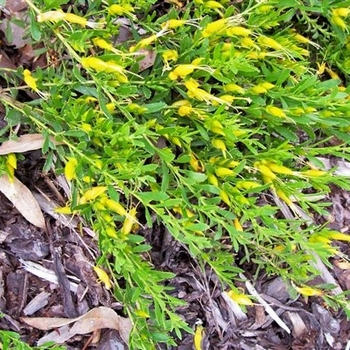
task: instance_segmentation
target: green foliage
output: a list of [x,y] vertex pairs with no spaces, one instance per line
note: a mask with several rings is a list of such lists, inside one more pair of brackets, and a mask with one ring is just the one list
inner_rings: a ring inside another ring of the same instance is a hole
[[34,347],[29,346],[29,345],[22,341],[17,333],[9,331],[0,330],[0,346],[2,350],[14,350],[12,349],[21,350],[63,350],[66,348],[65,347],[54,344],[48,343],[42,346]]
[[[106,264],[111,272],[115,295],[125,306],[125,310],[135,325],[130,344],[134,349],[150,349],[160,342],[175,345],[175,336],[180,338],[183,331],[192,331],[175,311],[183,302],[171,296],[163,282],[174,277],[171,273],[155,270],[145,254],[151,249],[143,236],[143,230],[161,222],[174,238],[186,247],[199,266],[209,266],[220,278],[223,287],[237,290],[235,283],[243,263],[252,262],[261,270],[298,285],[304,284],[319,273],[312,263],[316,252],[325,264],[336,253],[329,243],[314,238],[323,227],[312,227],[300,212],[324,214],[326,204],[318,200],[328,194],[331,182],[349,190],[349,186],[343,179],[324,169],[317,155],[333,155],[349,159],[348,137],[350,107],[348,81],[349,65],[347,53],[349,23],[348,14],[341,11],[350,2],[326,1],[250,1],[228,6],[223,2],[217,9],[212,3],[197,0],[163,15],[156,14],[152,8],[153,1],[131,2],[114,13],[105,2],[88,2],[88,7],[80,5],[67,10],[81,15],[86,23],[71,16],[59,21],[52,12],[41,25],[34,20],[44,12],[59,9],[63,1],[36,1],[32,6],[33,13],[30,28],[31,35],[58,53],[60,62],[32,72],[39,90],[49,97],[23,105],[15,100],[18,92],[10,87],[18,86],[23,70],[16,71],[2,95],[8,110],[7,118],[10,128],[21,121],[64,144],[57,147],[48,141],[44,148],[47,159],[44,170],[48,171],[55,160],[56,174],[65,174],[72,184],[72,194],[66,209],[82,215],[98,234],[102,256],[100,262]],[[130,18],[131,40],[119,44],[116,39],[123,29],[118,20],[118,14]],[[152,50],[157,56],[148,69],[140,70],[140,49]],[[344,298],[326,296],[325,300],[335,307],[348,307]],[[279,199],[295,217],[281,220]],[[328,142],[334,135],[340,140],[335,146]],[[237,262],[234,255],[244,251],[244,258]],[[145,14],[141,21],[134,14]],[[170,22],[180,16],[182,22]]]

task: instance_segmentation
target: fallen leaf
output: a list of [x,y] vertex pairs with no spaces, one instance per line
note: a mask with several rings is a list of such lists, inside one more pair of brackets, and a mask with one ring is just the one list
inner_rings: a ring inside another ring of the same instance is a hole
[[[28,134],[18,137],[20,138],[16,141],[11,140],[3,142],[0,147],[0,155],[5,155],[11,153],[20,153],[28,151],[40,149],[43,147],[45,140],[44,136],[40,134]],[[49,139],[55,144],[60,144],[52,138]]]
[[152,67],[155,61],[156,55],[155,51],[151,50],[144,49],[140,49],[136,52],[143,55],[144,57],[143,59],[138,62],[139,66],[139,68],[138,72],[141,72],[147,69],[148,68]]
[[130,319],[121,317],[113,310],[107,307],[98,307],[90,311],[82,317],[73,325],[71,329],[71,333],[76,334],[84,334],[92,332],[98,329],[106,328],[115,329],[119,332],[121,336],[125,343],[128,343],[129,335],[132,328],[132,324]]
[[[69,338],[65,337],[67,340],[77,334],[86,334],[100,329],[107,328],[117,330],[125,343],[128,344],[129,335],[132,328],[132,324],[130,319],[119,316],[115,311],[107,307],[99,307],[91,310],[82,316],[75,318],[52,318],[40,317],[34,318],[26,317],[22,317],[21,320],[31,326],[43,330],[47,330],[64,326],[75,322],[69,331]],[[45,341],[48,341],[47,337]]]
[[29,189],[21,182],[15,177],[11,181],[7,174],[0,177],[0,190],[11,202],[27,221],[40,228],[45,229],[45,220],[38,203]]

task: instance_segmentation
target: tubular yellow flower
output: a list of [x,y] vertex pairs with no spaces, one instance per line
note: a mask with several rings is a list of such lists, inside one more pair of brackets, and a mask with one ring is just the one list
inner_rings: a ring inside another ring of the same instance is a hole
[[329,231],[328,233],[327,231],[327,236],[334,240],[345,241],[350,242],[350,236],[349,234],[345,234],[337,231]]
[[332,10],[332,14],[335,16],[343,17],[347,17],[350,13],[350,8],[337,8]]
[[227,294],[230,298],[238,304],[242,305],[249,306],[253,305],[253,303],[251,299],[246,295],[241,293],[236,293],[232,290],[230,290]]
[[226,145],[224,141],[220,139],[212,139],[211,144],[212,142],[213,147],[222,151],[223,151],[224,154],[226,150],[227,150]]
[[250,90],[253,94],[258,94],[256,95],[266,93],[268,90],[265,88],[259,85],[255,85],[257,86],[253,86]]
[[[219,98],[223,101],[227,102],[228,104],[232,104],[232,103],[236,98],[233,96],[225,94],[226,95],[221,95]],[[216,101],[213,101],[213,105],[215,106],[220,104]]]
[[268,82],[264,82],[257,85],[260,86],[267,90],[269,90],[275,87],[275,85]]
[[271,38],[264,36],[259,36],[257,40],[258,40],[259,43],[267,47],[272,48],[276,50],[280,50],[284,47],[275,40]]
[[228,195],[226,191],[222,190],[220,190],[219,195],[219,196],[223,202],[229,206],[231,205],[231,202]]
[[70,207],[69,206],[65,206],[63,207],[56,207],[54,210],[55,212],[59,214],[63,214],[67,215],[72,214],[72,211]]
[[171,80],[175,80],[179,77],[183,78],[188,75],[192,73],[197,67],[193,65],[189,64],[184,64],[176,67],[173,71],[169,73],[169,77]]
[[195,350],[202,350],[202,344],[204,336],[204,330],[202,325],[200,324],[199,323],[196,327],[196,328],[193,339],[194,346]]
[[178,58],[178,54],[176,50],[167,50],[162,53],[163,60],[164,59],[166,61],[177,61]]
[[161,25],[162,28],[167,27],[165,28],[173,29],[182,26],[186,23],[186,20],[172,19],[169,20],[161,24]]
[[343,19],[339,16],[337,16],[333,15],[331,19],[332,23],[337,26],[345,30],[346,28],[347,30],[347,26]]
[[273,8],[273,6],[271,5],[263,4],[257,8],[256,11],[257,13],[262,14],[266,13],[272,10]]
[[197,27],[198,27],[196,21],[192,19],[188,20],[178,19],[171,19],[161,24],[162,29],[163,28],[174,29],[180,27],[184,25],[191,25]]
[[252,34],[252,32],[251,30],[241,26],[235,26],[228,28],[226,31],[227,36],[241,36],[246,37]]
[[105,40],[101,38],[93,38],[92,41],[94,45],[99,47],[100,48],[105,49],[111,51],[115,50],[114,49],[113,45]]
[[232,170],[228,168],[224,167],[219,167],[215,169],[215,173],[219,178],[221,177],[234,176],[236,173]]
[[109,14],[113,15],[117,15],[121,16],[123,15],[127,15],[133,18],[135,21],[136,17],[132,12],[134,12],[134,8],[129,4],[125,4],[125,2],[123,5],[115,4],[111,5],[108,10]]
[[17,170],[17,159],[15,154],[13,153],[11,153],[7,155],[6,164],[7,171],[9,178],[10,182],[13,182],[14,180],[14,172],[16,168]]
[[78,164],[78,162],[76,158],[69,158],[69,159],[65,166],[64,170],[65,176],[68,181],[70,181],[75,178],[76,178],[76,168]]
[[278,165],[277,163],[273,162],[267,162],[266,164],[269,169],[273,171],[273,172],[277,174],[292,175],[294,174],[294,171],[282,165]]
[[168,31],[167,28],[163,28],[162,30],[157,33],[150,36],[146,38],[140,40],[135,46],[131,46],[129,50],[130,52],[134,52],[142,48],[144,48],[150,45],[155,42],[158,38],[169,33],[169,29]]
[[219,186],[219,182],[216,176],[212,174],[208,174],[207,176],[208,180],[208,183],[212,185],[217,187]]
[[279,190],[276,190],[276,195],[282,200],[289,206],[292,207],[293,205],[293,203],[291,199],[287,196],[285,192],[284,193],[281,189],[277,189]]
[[204,3],[204,7],[212,9],[219,9],[224,8],[224,6],[218,2],[213,0],[209,0]]
[[245,37],[241,39],[241,43],[242,47],[249,48],[253,47],[257,47],[256,43],[250,38],[246,37]]
[[93,57],[89,56],[91,57],[86,57],[81,60],[81,64],[82,64],[84,68],[89,69],[89,68],[94,70],[98,72],[114,73],[119,77],[123,77],[128,82],[127,77],[124,72],[124,67],[120,66],[113,62],[106,62],[96,57]]
[[26,68],[23,72],[23,75],[25,83],[32,89],[36,92],[38,91],[38,88],[36,83],[37,79],[33,77],[31,72],[27,69]]
[[254,164],[254,167],[257,168],[262,175],[265,176],[270,179],[273,180],[277,179],[277,178],[276,174],[271,171],[267,166],[262,164],[258,162]]
[[297,173],[300,174],[304,176],[311,177],[321,177],[327,174],[327,172],[325,171],[311,169],[309,170],[308,170],[301,172]]
[[123,225],[121,229],[121,233],[124,237],[128,235],[131,232],[133,224],[137,223],[136,216],[136,212],[137,214],[136,208],[133,208],[129,210],[128,215],[124,221]]
[[222,124],[219,120],[211,120],[209,126],[210,131],[211,131],[219,135],[225,136],[226,135],[224,129],[223,125]]
[[112,286],[111,281],[108,275],[104,270],[97,266],[93,266],[93,268],[98,277],[99,281],[103,283],[104,284],[106,289],[110,290]]
[[234,226],[237,231],[239,231],[243,232],[243,228],[238,218],[234,219]]
[[66,13],[61,10],[56,10],[58,11],[49,11],[44,13],[40,13],[37,17],[37,20],[39,23],[44,22],[52,22],[56,23],[60,21],[65,21],[67,22],[82,25],[80,26],[84,27],[98,28],[104,25],[100,23],[91,22],[80,16],[70,13]]
[[293,286],[296,291],[304,296],[318,296],[323,294],[323,291],[319,289],[307,286],[305,287],[298,287],[294,285]]
[[106,197],[101,199],[101,203],[107,208],[113,211],[122,216],[126,216],[127,214],[127,212],[125,208],[119,203],[113,200]]
[[244,89],[238,85],[234,83],[230,83],[228,84],[223,86],[223,91],[226,92],[236,92],[240,94],[244,94],[245,93],[245,89]]
[[171,80],[175,80],[179,77],[183,78],[190,74],[196,69],[203,70],[209,72],[211,75],[214,71],[214,70],[207,66],[201,66],[194,64],[181,64],[183,65],[178,65],[173,71],[169,73],[169,77]]
[[79,201],[80,204],[84,204],[95,199],[102,194],[106,192],[107,188],[106,186],[96,186],[86,191]]
[[190,91],[192,91],[198,88],[199,87],[199,83],[193,79],[190,79],[185,82],[185,84],[186,88]]
[[279,108],[272,105],[269,105],[265,107],[266,112],[267,112],[272,115],[279,118],[285,118],[286,116],[282,109]]
[[202,36],[204,37],[208,37],[212,35],[217,35],[224,34],[226,30],[228,23],[227,19],[219,19],[219,20],[212,22],[207,25],[202,32]]
[[193,170],[200,172],[204,171],[204,164],[200,161],[197,158],[193,153],[190,153],[190,159],[189,163]]
[[174,107],[189,106],[191,106],[191,104],[188,100],[182,99],[184,100],[179,100],[174,102],[171,106]]
[[178,114],[183,117],[188,116],[193,112],[193,108],[190,106],[184,106],[186,105],[182,106],[178,109]]
[[250,190],[255,188],[263,186],[258,182],[254,181],[242,180],[237,182],[236,185],[237,188],[240,189]]

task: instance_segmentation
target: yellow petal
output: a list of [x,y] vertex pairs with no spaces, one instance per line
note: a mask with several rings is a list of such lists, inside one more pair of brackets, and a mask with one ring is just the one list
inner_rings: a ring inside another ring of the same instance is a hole
[[232,290],[231,290],[227,292],[227,295],[234,301],[238,304],[248,306],[253,305],[253,301],[246,295],[241,293],[237,293]]
[[68,181],[70,181],[76,177],[76,169],[78,162],[76,158],[69,158],[69,159],[65,166],[64,170],[65,176]]

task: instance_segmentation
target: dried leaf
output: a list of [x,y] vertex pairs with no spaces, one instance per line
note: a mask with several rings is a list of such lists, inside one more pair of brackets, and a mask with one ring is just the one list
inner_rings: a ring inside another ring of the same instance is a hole
[[47,330],[64,326],[69,324],[75,322],[69,331],[70,338],[77,334],[86,334],[103,328],[116,329],[126,344],[128,344],[129,335],[132,328],[132,323],[128,318],[124,318],[120,316],[113,310],[107,307],[99,307],[91,310],[87,313],[79,317],[70,319],[68,318],[54,318],[38,317],[36,318],[22,317],[21,320],[31,326],[43,330]]
[[144,55],[144,58],[138,62],[139,66],[139,70],[137,71],[141,72],[153,66],[155,61],[156,55],[155,51],[144,49],[140,48],[137,52],[140,54]]
[[[0,155],[5,155],[11,153],[20,153],[33,150],[41,149],[45,141],[44,135],[38,134],[27,134],[19,137],[20,138],[16,141],[11,140],[3,142],[0,148]],[[57,142],[51,138],[51,141],[55,144],[60,144]]]
[[113,310],[107,307],[98,307],[90,311],[82,317],[75,323],[71,329],[71,333],[78,334],[84,334],[92,332],[98,329],[107,328],[118,330],[120,334],[125,343],[128,343],[129,335],[132,328],[132,324],[130,319],[121,317]]
[[34,225],[40,228],[45,229],[45,220],[41,211],[40,207],[38,203],[29,189],[21,182],[15,177],[11,179],[6,175],[0,176],[0,190],[12,203],[23,216],[27,220]]

